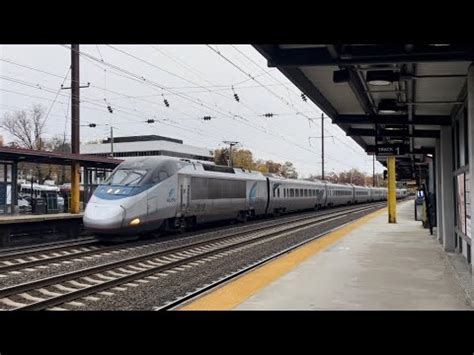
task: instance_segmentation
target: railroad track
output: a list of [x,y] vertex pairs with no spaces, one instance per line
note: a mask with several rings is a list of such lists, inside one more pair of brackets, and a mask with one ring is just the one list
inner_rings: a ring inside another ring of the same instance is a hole
[[97,300],[94,294],[107,295],[113,295],[110,291],[123,291],[130,287],[138,287],[140,283],[147,283],[158,278],[168,276],[168,273],[177,273],[204,263],[236,253],[245,249],[313,227],[323,223],[344,218],[350,213],[364,213],[382,207],[383,203],[329,213],[288,222],[284,222],[271,226],[261,226],[249,231],[237,232],[205,241],[200,241],[164,250],[154,252],[58,275],[0,289],[0,306],[7,310],[29,310],[62,309],[57,306],[68,304],[74,306],[83,304],[76,300],[87,301]]
[[[43,269],[50,265],[60,266],[57,264],[64,262],[68,263],[109,256],[113,254],[123,253],[143,248],[164,241],[159,239],[150,241],[144,240],[111,246],[105,247],[92,237],[85,240],[59,243],[27,248],[12,252],[0,253],[0,277],[5,277],[5,275],[18,275],[20,271],[33,272],[36,268]],[[282,217],[276,222],[273,220],[260,221],[255,224],[240,225],[236,227],[223,229],[224,234],[235,230],[248,229],[253,227],[262,228],[267,226],[275,226],[325,215],[337,212],[349,211],[355,208],[352,206],[318,212],[316,216],[314,212],[301,215]],[[188,237],[198,238],[214,232],[212,230],[196,234],[190,233]]]
[[4,260],[10,258],[26,256],[37,253],[44,252],[55,251],[59,251],[65,249],[65,248],[81,246],[97,243],[97,240],[93,237],[79,238],[81,239],[70,240],[32,245],[25,246],[0,249],[0,260]]
[[[43,269],[49,265],[64,262],[68,263],[84,260],[88,260],[131,251],[164,241],[163,239],[147,240],[141,240],[107,247],[100,244],[95,238],[89,238],[85,240],[68,242],[56,243],[49,245],[42,245],[37,247],[23,248],[17,251],[0,253],[0,277],[5,277],[6,274],[15,275],[22,271],[30,272],[35,271],[35,268]],[[315,212],[290,216],[278,219],[276,224],[274,220],[259,221],[253,224],[246,224],[231,228],[227,228],[223,230],[224,234],[236,230],[247,229],[257,226],[262,226],[281,224],[315,217]],[[330,213],[346,211],[353,209],[353,207],[343,207],[341,208],[323,211],[318,213],[317,216],[323,216]],[[189,233],[189,237],[197,238],[215,232],[211,230],[198,234]],[[183,239],[188,235],[182,235]]]

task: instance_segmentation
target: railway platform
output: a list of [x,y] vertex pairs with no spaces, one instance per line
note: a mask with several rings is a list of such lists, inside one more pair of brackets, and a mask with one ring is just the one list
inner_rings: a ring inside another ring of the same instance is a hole
[[12,235],[16,233],[29,232],[46,228],[56,230],[59,232],[64,233],[70,238],[74,238],[78,236],[81,229],[83,213],[76,214],[66,213],[57,213],[55,214],[23,215],[4,215],[0,216],[0,247],[9,246],[11,242]]
[[461,261],[443,250],[435,235],[430,237],[429,230],[422,227],[421,222],[414,220],[414,203],[412,199],[398,203],[398,224],[388,224],[386,208],[347,225],[288,254],[264,265],[185,305],[181,310],[389,310],[472,310],[470,277],[465,278],[455,265]]

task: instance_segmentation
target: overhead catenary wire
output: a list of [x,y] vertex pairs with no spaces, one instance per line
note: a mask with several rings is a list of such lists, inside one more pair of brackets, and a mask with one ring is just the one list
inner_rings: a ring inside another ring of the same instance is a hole
[[[166,91],[173,92],[167,88],[162,85],[156,83],[151,80],[147,80],[143,77],[124,69],[112,64],[108,63],[104,61],[103,63],[123,72],[137,79],[141,82],[152,85]],[[240,115],[230,115],[225,112],[217,110],[204,103],[202,102],[197,102],[197,104],[203,106],[233,119],[238,118],[244,118]],[[196,104],[196,101],[182,94],[178,94],[178,96],[183,98]],[[79,51],[83,54],[90,58],[100,62],[100,60],[89,54]],[[295,142],[291,143],[303,149],[315,153],[305,147],[301,146]],[[287,140],[284,136],[280,136],[281,139]],[[63,47],[65,47],[69,49],[68,45]],[[267,134],[268,132],[263,131]]]
[[[235,114],[234,114],[230,111],[219,109],[220,113],[216,116],[220,116],[222,113],[223,118],[233,119],[237,118],[243,115]],[[80,101],[86,105],[85,107],[93,106],[89,108],[91,109],[95,109],[97,111],[100,111],[100,109],[96,109],[95,108],[100,106],[95,105],[94,107],[92,103],[87,103],[87,98],[85,97],[84,96],[84,100]],[[206,102],[202,100],[195,100],[195,105],[198,109],[204,105],[202,104],[206,105]],[[297,148],[298,146],[286,138],[284,140],[288,142],[293,148]],[[127,79],[131,79],[133,78],[128,75],[117,75],[119,76]],[[262,129],[256,127],[255,128],[253,122],[250,126],[255,129],[257,129],[262,132]],[[270,135],[274,135],[269,133],[266,128],[263,128],[264,132],[265,133]],[[143,80],[138,80],[135,76],[134,80],[143,84]],[[307,151],[314,154],[314,151],[308,149],[304,149]],[[278,138],[282,138],[277,135],[274,137]],[[185,98],[181,97],[179,98],[185,100],[187,100]],[[144,84],[150,86],[149,83]],[[172,95],[174,94],[168,93],[168,95]],[[241,119],[236,120],[241,122]],[[111,73],[114,71],[112,70],[109,72]],[[230,96],[230,97],[232,101],[232,96]],[[56,102],[57,105],[60,102]],[[228,113],[225,116],[224,113]],[[198,118],[198,115],[194,116]],[[153,103],[156,105],[156,102]],[[259,86],[255,86],[253,87],[257,87]],[[127,96],[130,97],[130,95]],[[283,115],[283,113],[280,114]],[[201,122],[200,124],[203,122],[199,121]],[[176,90],[171,90],[174,91]]]
[[[33,88],[47,91],[48,92],[54,93],[54,90],[52,90],[44,86],[42,87],[38,87],[38,86],[31,83],[27,83],[22,81],[21,83],[25,85],[27,85]],[[94,104],[97,106],[97,103],[93,102],[89,102],[83,97],[82,101],[80,102]],[[301,147],[305,150],[309,151],[310,153],[314,153],[314,152],[303,147]],[[299,145],[292,142],[288,142],[291,144],[295,144],[295,145],[300,147],[301,148]],[[173,125],[168,123],[164,123],[173,126],[175,125]],[[286,138],[284,137],[280,137],[283,138],[286,142]],[[98,109],[94,109],[97,111],[98,111]],[[90,108],[88,109],[92,109],[94,108]],[[178,128],[182,128],[184,127],[180,127]],[[268,135],[268,132],[264,132],[267,133]]]

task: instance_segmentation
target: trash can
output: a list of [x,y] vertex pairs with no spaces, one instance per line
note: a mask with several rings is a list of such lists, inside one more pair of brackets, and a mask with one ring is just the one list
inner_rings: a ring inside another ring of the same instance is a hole
[[35,214],[46,214],[46,199],[44,198],[37,198],[32,200],[32,213]]
[[59,211],[58,204],[57,193],[53,192],[46,192],[43,197],[46,199],[46,213],[58,213]]
[[415,199],[415,220],[418,221],[423,221],[424,219],[425,210],[424,201],[424,197],[422,191],[418,191],[417,195]]

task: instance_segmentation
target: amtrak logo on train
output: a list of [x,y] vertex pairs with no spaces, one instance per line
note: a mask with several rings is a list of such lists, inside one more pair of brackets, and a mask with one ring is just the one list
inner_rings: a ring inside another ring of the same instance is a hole
[[169,192],[167,200],[167,202],[175,202],[176,200],[176,192],[175,188],[172,188]]

